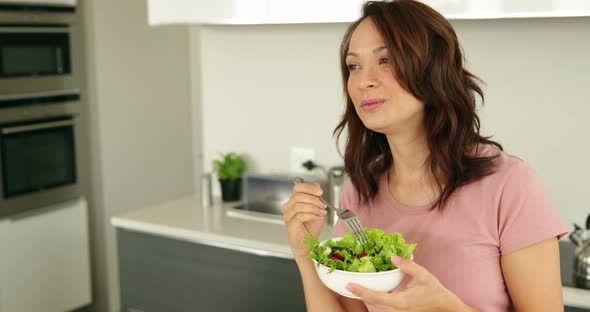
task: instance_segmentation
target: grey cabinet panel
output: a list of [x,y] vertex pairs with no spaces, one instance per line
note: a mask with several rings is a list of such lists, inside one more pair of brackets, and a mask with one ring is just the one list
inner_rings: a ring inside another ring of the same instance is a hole
[[117,233],[118,243],[122,311],[166,312],[183,311],[306,311],[302,285],[295,261],[281,258],[259,256],[221,248],[214,247],[119,229]]

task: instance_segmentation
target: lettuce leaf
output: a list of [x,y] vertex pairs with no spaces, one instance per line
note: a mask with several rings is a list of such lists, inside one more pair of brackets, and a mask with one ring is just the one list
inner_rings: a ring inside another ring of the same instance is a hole
[[411,258],[416,247],[416,244],[407,244],[404,239],[401,233],[395,233],[385,234],[383,230],[379,229],[368,229],[367,234],[369,241],[365,248],[357,244],[349,231],[345,233],[341,240],[336,241],[329,239],[323,246],[309,234],[306,235],[304,243],[309,249],[308,258],[315,259],[318,263],[330,268],[330,273],[336,270],[340,270],[352,272],[381,272],[396,269],[397,267],[391,263],[391,256],[395,255],[406,258]]

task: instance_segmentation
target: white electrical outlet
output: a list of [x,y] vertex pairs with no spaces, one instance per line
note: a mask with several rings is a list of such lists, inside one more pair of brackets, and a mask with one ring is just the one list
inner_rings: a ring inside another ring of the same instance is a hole
[[313,148],[301,147],[291,147],[290,160],[290,169],[291,173],[306,173],[309,171],[301,164],[309,160],[314,160],[315,156],[315,151]]

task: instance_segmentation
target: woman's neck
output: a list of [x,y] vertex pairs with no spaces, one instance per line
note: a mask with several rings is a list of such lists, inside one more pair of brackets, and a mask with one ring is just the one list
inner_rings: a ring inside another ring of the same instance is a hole
[[440,193],[440,189],[437,184],[427,161],[430,154],[425,133],[421,134],[417,133],[413,135],[399,136],[389,135],[387,136],[393,159],[393,164],[389,172],[389,189],[392,195],[400,202],[409,206],[424,205],[433,203],[438,197]]
[[387,135],[389,145],[394,161],[389,175],[399,181],[416,182],[428,182],[431,176],[430,169],[426,161],[430,153],[425,134],[416,133],[416,134],[403,136],[399,135]]

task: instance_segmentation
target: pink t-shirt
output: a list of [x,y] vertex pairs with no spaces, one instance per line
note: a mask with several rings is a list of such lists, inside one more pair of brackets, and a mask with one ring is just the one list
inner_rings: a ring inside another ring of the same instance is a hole
[[[488,145],[482,153],[500,153],[494,173],[457,189],[447,203],[442,213],[427,206],[409,207],[402,204],[393,197],[388,188],[388,174],[380,176],[378,192],[373,202],[368,205],[359,205],[355,188],[349,183],[343,191],[339,205],[354,211],[366,228],[382,228],[386,233],[401,232],[408,243],[418,243],[414,255],[414,261],[436,276],[444,286],[461,298],[463,302],[481,311],[508,311],[511,307],[511,301],[503,277],[500,262],[501,256],[553,237],[561,238],[568,231],[546,194],[540,179],[526,162],[504,153]],[[342,222],[338,221],[334,229],[334,237],[342,236],[346,230]],[[378,311],[375,307],[368,306],[369,311]]]

